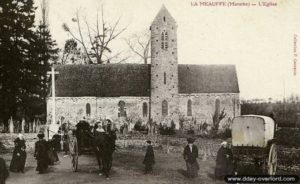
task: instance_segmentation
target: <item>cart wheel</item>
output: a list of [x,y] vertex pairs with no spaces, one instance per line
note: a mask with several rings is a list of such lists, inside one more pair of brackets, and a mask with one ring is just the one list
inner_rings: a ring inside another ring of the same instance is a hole
[[72,156],[72,162],[71,160],[72,164],[72,168],[73,172],[76,172],[78,167],[78,153],[77,153],[73,155]]
[[275,144],[272,144],[269,152],[269,156],[268,160],[267,169],[269,175],[275,175],[277,167],[277,149]]

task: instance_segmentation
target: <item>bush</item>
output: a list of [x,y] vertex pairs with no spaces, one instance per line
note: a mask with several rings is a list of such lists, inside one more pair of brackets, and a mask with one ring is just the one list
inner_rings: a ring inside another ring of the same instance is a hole
[[195,133],[196,132],[192,129],[191,129],[187,131],[187,134],[190,135],[194,135]]
[[148,132],[148,127],[146,125],[142,125],[142,122],[141,121],[137,121],[134,126],[134,130],[137,131],[141,132],[141,131],[145,132],[144,131]]
[[0,153],[3,151],[7,150],[6,149],[2,142],[0,140]]
[[171,127],[163,126],[160,124],[159,127],[159,131],[161,135],[174,135],[176,133],[175,130],[175,126],[170,125],[172,126]]
[[275,135],[277,144],[286,146],[291,147],[300,148],[300,131],[299,129],[291,128],[283,128],[278,131],[277,131]]

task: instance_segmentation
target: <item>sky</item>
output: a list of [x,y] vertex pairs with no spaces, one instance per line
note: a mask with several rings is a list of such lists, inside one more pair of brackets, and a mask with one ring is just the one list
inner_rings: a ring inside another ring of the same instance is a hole
[[[153,20],[163,4],[164,4],[176,21],[178,26],[177,34],[178,44],[178,64],[233,64],[236,66],[240,90],[240,95],[242,99],[264,98],[280,99],[291,94],[300,94],[300,0],[271,0],[263,2],[271,2],[278,5],[266,7],[262,6],[249,7],[239,6],[232,7],[212,6],[191,6],[197,2],[216,2],[217,0],[99,0],[48,0],[48,20],[51,33],[61,49],[64,45],[65,41],[72,37],[62,29],[62,24],[66,23],[76,32],[75,24],[70,20],[75,17],[75,13],[79,10],[81,17],[85,19],[91,24],[96,24],[96,11],[103,6],[105,19],[110,22],[114,22],[121,16],[120,27],[128,27],[112,45],[112,49],[116,51],[121,51],[125,56],[128,52],[129,48],[124,40],[135,34],[148,30]],[[257,3],[263,1],[255,0],[230,0],[235,3],[246,2]],[[137,58],[131,57],[128,62],[138,62]],[[294,60],[296,60],[296,76],[294,73]],[[36,6],[39,6],[41,0],[36,0]],[[37,9],[37,19],[41,10]],[[230,2],[224,0],[222,2]]]

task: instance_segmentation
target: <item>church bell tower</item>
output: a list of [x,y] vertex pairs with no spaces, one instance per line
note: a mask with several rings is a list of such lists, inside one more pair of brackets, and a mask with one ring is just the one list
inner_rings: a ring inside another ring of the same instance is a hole
[[169,123],[172,121],[176,124],[176,128],[178,129],[179,118],[178,117],[178,73],[177,50],[177,26],[175,21],[164,5],[163,5],[153,21],[150,30],[151,28],[151,95],[150,104],[151,110],[150,114],[152,119],[158,123],[162,122]]

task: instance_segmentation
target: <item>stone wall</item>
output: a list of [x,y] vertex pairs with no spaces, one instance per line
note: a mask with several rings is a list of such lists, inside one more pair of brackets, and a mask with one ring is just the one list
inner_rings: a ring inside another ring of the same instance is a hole
[[[236,116],[240,116],[239,94],[229,93],[202,93],[200,94],[180,94],[178,98],[179,98],[179,117],[186,120],[191,119],[196,120],[196,128],[201,124],[205,122],[209,125],[211,125],[213,121],[213,117],[215,110],[215,103],[216,99],[220,99],[220,109],[222,112],[223,108],[227,116],[222,120],[220,124],[220,128],[222,128],[222,125],[226,123]],[[187,116],[187,108],[188,100],[191,100],[192,104],[192,116]],[[183,125],[186,126],[188,125]]]
[[[139,120],[146,123],[148,121],[149,111],[149,97],[110,97],[106,98],[86,97],[56,97],[56,121],[69,122],[74,125],[80,121],[84,116],[89,122],[94,121],[101,119],[109,118],[116,122],[122,122],[125,118],[118,117],[119,111],[119,102],[124,100],[127,118],[135,122]],[[52,117],[52,98],[47,99],[47,121],[50,125]],[[147,115],[143,117],[143,103],[147,103]],[[86,106],[88,102],[91,108],[91,112],[89,116],[86,111]]]
[[[5,150],[2,151],[12,151],[14,147],[14,140],[17,138],[18,134],[12,133],[1,133],[0,136],[0,141],[3,145],[5,149]],[[29,151],[33,151],[34,149],[34,145],[37,140],[38,140],[37,135],[37,133],[27,133],[23,134],[26,141],[26,150]]]
[[[124,101],[127,118],[133,122],[133,124],[139,120],[145,123],[148,121],[150,107],[149,106],[149,97],[115,97],[107,98],[85,97],[56,97],[56,121],[69,122],[75,125],[78,121],[84,117],[89,121],[95,121],[101,119],[110,118],[117,123],[117,127],[119,127],[125,119],[121,117],[118,117],[119,111],[119,102]],[[220,128],[234,117],[240,115],[239,94],[227,93],[202,93],[200,94],[181,94],[177,96],[176,103],[172,101],[168,101],[168,106],[169,112],[172,115],[176,113],[179,117],[186,120],[193,119],[193,122],[191,122],[196,129],[205,122],[208,124],[212,124],[212,119],[215,109],[215,103],[216,99],[220,99],[220,110],[224,109],[226,116],[221,122]],[[52,98],[49,98],[47,102],[47,121],[50,125],[52,117]],[[157,119],[157,123],[164,122],[169,124],[172,119],[176,124],[177,130],[179,127],[176,117],[171,116],[161,119]],[[188,100],[191,100],[192,108],[192,116],[187,116],[187,106]],[[147,103],[147,116],[143,116],[143,103]],[[86,111],[86,104],[90,104],[90,114],[88,115]],[[152,108],[158,108],[161,114],[161,103],[159,103],[159,108],[155,106]],[[191,126],[186,121],[184,126]],[[129,128],[130,129],[134,128],[132,124]],[[196,124],[192,123],[196,120]]]

